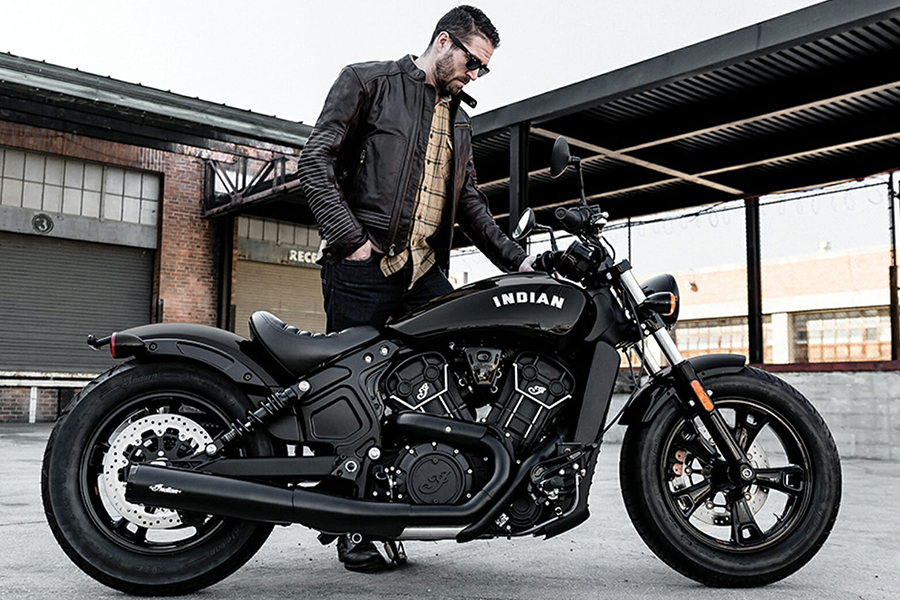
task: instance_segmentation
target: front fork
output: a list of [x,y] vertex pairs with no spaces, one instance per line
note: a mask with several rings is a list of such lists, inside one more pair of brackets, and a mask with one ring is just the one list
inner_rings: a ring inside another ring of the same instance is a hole
[[[698,417],[706,428],[727,465],[731,480],[737,485],[744,486],[753,482],[756,478],[756,472],[743,450],[735,439],[720,412],[714,405],[691,363],[684,358],[658,314],[647,320],[641,323],[642,335],[652,335],[670,365],[675,384],[676,394],[688,412]],[[634,306],[639,306],[646,300],[646,296],[629,268],[619,272],[619,276],[623,289],[634,301]],[[643,352],[641,358],[650,373],[654,375],[662,371],[660,364],[649,353]]]

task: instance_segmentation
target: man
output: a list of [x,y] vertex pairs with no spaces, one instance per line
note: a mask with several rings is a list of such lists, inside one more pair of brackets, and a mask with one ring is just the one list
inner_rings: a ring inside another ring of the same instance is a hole
[[[334,84],[299,162],[300,180],[318,224],[323,242],[321,278],[329,333],[364,323],[378,327],[436,296],[453,290],[444,273],[448,267],[454,223],[458,223],[474,244],[504,271],[531,270],[532,259],[496,225],[482,193],[477,189],[472,153],[472,132],[469,118],[460,107],[460,100],[472,101],[462,90],[465,85],[488,73],[488,64],[500,40],[496,28],[481,10],[459,5],[439,20],[427,49],[420,57],[406,56],[397,61],[361,63],[344,67]],[[374,571],[385,567],[384,560],[369,540],[353,546],[345,536],[338,541],[339,556],[349,570]]]

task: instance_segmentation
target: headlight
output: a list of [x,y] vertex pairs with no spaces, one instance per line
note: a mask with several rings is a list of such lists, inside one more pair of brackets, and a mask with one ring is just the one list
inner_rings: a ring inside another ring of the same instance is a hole
[[643,283],[641,287],[647,298],[640,307],[658,313],[667,327],[672,327],[677,321],[680,305],[680,298],[678,286],[674,277],[669,274],[662,274],[654,277]]

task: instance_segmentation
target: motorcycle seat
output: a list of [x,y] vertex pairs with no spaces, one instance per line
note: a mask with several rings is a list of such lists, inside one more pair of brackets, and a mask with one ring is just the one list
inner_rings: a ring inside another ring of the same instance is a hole
[[375,339],[379,336],[379,330],[370,326],[361,326],[349,328],[340,332],[326,334],[303,331],[286,323],[271,313],[259,310],[251,315],[250,320],[251,340],[264,348],[291,374],[299,378],[324,361]]

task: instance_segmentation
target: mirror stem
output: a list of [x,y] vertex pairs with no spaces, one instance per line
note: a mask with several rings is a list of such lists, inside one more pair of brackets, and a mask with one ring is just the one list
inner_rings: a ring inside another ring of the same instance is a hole
[[575,165],[576,170],[579,184],[581,204],[584,206],[587,206],[587,202],[585,194],[585,189],[583,177],[581,161],[580,158],[574,156],[570,158],[571,163]]

